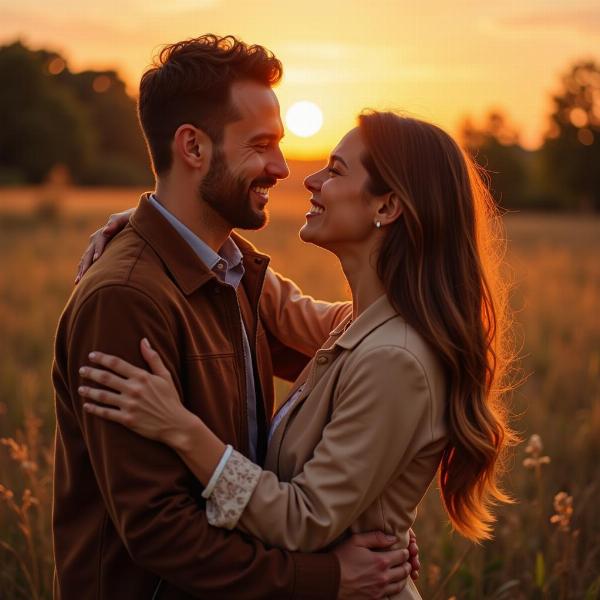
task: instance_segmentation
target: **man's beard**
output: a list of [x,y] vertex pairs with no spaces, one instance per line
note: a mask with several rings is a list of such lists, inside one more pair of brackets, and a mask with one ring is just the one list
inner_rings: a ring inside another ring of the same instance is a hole
[[[209,170],[199,188],[199,196],[234,228],[254,230],[262,228],[267,223],[267,212],[258,213],[252,210],[250,195],[250,187],[240,178],[234,177],[229,170],[223,152],[216,147]],[[271,180],[267,183],[264,179],[260,181],[256,180],[252,185],[259,184],[273,185],[275,181]]]

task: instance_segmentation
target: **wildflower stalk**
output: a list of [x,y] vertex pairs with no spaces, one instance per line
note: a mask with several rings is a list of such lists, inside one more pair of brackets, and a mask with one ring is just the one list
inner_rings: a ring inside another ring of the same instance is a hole
[[570,574],[573,549],[573,539],[578,532],[571,532],[571,521],[573,513],[573,498],[563,491],[555,494],[554,503],[555,514],[551,516],[550,522],[558,527],[558,532],[563,541],[562,548],[562,558],[558,566],[560,581],[560,600],[565,600],[569,597],[570,583]]

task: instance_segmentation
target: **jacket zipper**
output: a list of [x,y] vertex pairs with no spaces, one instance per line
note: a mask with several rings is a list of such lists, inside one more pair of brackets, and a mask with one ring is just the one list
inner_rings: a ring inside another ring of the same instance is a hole
[[152,596],[151,600],[157,600],[158,598],[158,594],[163,583],[163,579],[159,579],[158,584],[157,584]]
[[248,414],[248,396],[247,381],[248,377],[246,363],[246,354],[244,346],[244,333],[245,325],[243,321],[241,308],[237,294],[237,290],[234,290],[238,312],[240,332],[239,340],[241,345],[242,365],[243,376],[242,389],[243,392],[242,397],[243,412],[242,417],[241,430],[246,432],[245,438],[247,439],[246,445],[249,455],[251,441],[249,433]]

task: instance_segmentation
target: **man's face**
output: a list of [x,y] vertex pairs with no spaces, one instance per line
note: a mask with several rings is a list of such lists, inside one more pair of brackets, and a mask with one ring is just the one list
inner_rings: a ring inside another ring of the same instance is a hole
[[283,136],[283,128],[276,96],[269,87],[250,81],[241,81],[233,84],[231,90],[231,102],[240,115],[239,119],[225,125],[223,143],[214,149],[210,169],[200,185],[200,196],[234,228],[259,229],[267,223],[266,207],[269,197],[269,188],[290,174],[278,144]]

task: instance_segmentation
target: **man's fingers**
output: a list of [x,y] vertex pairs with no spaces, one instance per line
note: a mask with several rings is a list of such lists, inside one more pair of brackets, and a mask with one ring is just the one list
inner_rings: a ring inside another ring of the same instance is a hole
[[350,538],[349,543],[356,546],[371,549],[375,549],[388,548],[396,542],[397,538],[394,536],[389,536],[380,531],[374,531],[376,532],[359,533],[355,534]]
[[387,568],[392,569],[409,563],[407,562],[409,557],[407,549],[400,549],[396,550],[393,550],[381,552],[376,553],[387,562]]
[[390,570],[389,574],[390,576],[389,582],[384,591],[386,597],[391,597],[403,590],[408,582],[408,577],[411,572],[409,562],[404,565]]

